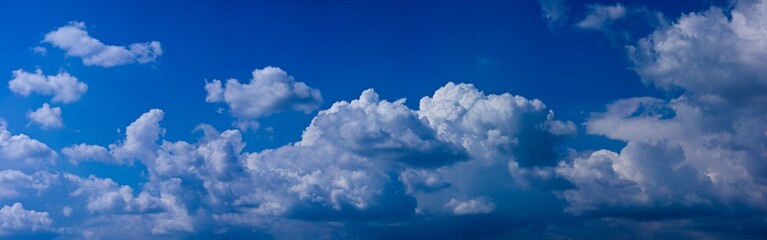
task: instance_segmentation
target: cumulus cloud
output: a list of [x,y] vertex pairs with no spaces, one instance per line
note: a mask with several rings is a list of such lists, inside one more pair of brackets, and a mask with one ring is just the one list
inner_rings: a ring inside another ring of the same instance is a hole
[[48,103],[44,103],[43,106],[34,111],[28,111],[26,116],[31,122],[36,124],[40,126],[44,129],[48,129],[59,128],[63,127],[62,112],[61,107],[53,107],[52,109]]
[[[325,230],[324,221],[371,221],[412,218],[419,215],[437,217],[484,216],[497,211],[509,212],[509,205],[502,203],[514,197],[504,192],[517,183],[511,171],[524,171],[542,166],[554,166],[556,155],[554,146],[577,131],[573,123],[556,120],[553,114],[542,102],[508,94],[486,95],[471,85],[449,83],[429,97],[423,99],[419,110],[409,109],[403,99],[395,101],[382,100],[373,89],[363,91],[357,100],[336,102],[329,108],[318,113],[304,131],[300,141],[273,149],[265,149],[258,152],[244,152],[245,143],[239,130],[218,131],[209,125],[201,124],[195,129],[203,135],[197,142],[173,141],[162,139],[162,110],[152,110],[143,114],[127,128],[125,139],[106,147],[82,144],[62,149],[62,153],[71,161],[78,162],[91,160],[124,163],[126,159],[135,158],[147,169],[147,183],[140,192],[107,179],[66,176],[76,186],[68,195],[88,202],[82,207],[88,214],[141,214],[141,218],[124,221],[143,219],[157,223],[165,222],[170,230],[151,230],[155,234],[191,231],[196,228],[195,222],[208,222],[226,228],[265,228],[277,235],[294,236],[279,225],[284,224],[301,225]],[[157,189],[166,182],[174,182],[174,193],[163,194]],[[524,149],[529,143],[541,149],[531,151]],[[533,158],[538,151],[553,155]],[[180,222],[166,221],[171,217],[177,217]],[[164,198],[173,199],[172,204],[165,203]],[[506,166],[515,162],[516,170]]]
[[62,149],[61,152],[70,162],[77,163],[85,161],[93,161],[112,162],[116,160],[107,149],[101,146],[96,145],[80,144],[76,144]]
[[[714,8],[703,13],[687,14],[629,49],[636,70],[644,81],[668,91],[670,99],[643,97],[616,100],[585,120],[585,132],[626,143],[621,150],[574,151],[566,156],[558,145],[579,132],[574,122],[560,120],[542,101],[506,93],[488,94],[469,84],[448,83],[419,101],[417,110],[407,106],[405,100],[384,100],[372,89],[363,91],[356,100],[340,101],[316,114],[298,142],[248,153],[242,130],[218,130],[204,123],[195,128],[202,136],[191,142],[166,139],[161,123],[166,113],[159,109],[148,110],[127,126],[124,138],[108,146],[77,144],[60,150],[70,162],[99,161],[123,165],[140,171],[138,183],[126,184],[101,176],[39,170],[52,165],[58,154],[42,143],[23,135],[12,135],[3,122],[0,129],[0,199],[18,203],[1,208],[2,232],[61,229],[62,237],[107,237],[142,238],[235,237],[239,234],[291,239],[306,237],[347,238],[473,238],[551,237],[579,237],[574,228],[620,235],[616,229],[647,238],[697,238],[687,232],[665,235],[675,230],[706,229],[705,234],[733,233],[756,238],[764,234],[764,216],[767,211],[767,154],[767,114],[763,108],[765,71],[757,67],[762,59],[764,3],[742,1],[730,12]],[[260,117],[287,110],[313,112],[321,102],[320,92],[292,79],[279,68],[257,69],[250,83],[214,80],[205,84],[206,101],[225,103],[238,122],[249,127]],[[69,199],[37,205],[33,199]],[[614,19],[608,9],[604,20],[590,19],[607,24]],[[21,203],[41,211],[26,210]]]
[[231,114],[237,119],[236,125],[241,129],[258,128],[256,119],[283,111],[301,111],[305,113],[309,113],[317,109],[322,101],[322,97],[319,90],[310,87],[304,83],[296,81],[283,70],[276,67],[266,67],[262,69],[255,69],[252,73],[252,80],[244,85],[235,79],[230,79],[223,83],[219,80],[214,80],[206,83],[205,88],[207,95],[205,101],[213,103],[225,102],[228,106]]
[[0,170],[0,199],[13,199],[20,196],[22,189],[30,189],[37,190],[38,192],[46,189],[52,185],[56,176],[46,171],[39,171],[32,174],[26,174],[17,170]]
[[[741,1],[729,12],[714,7],[702,13],[692,13],[684,15],[673,25],[659,29],[648,37],[641,40],[634,46],[629,47],[629,54],[634,62],[636,71],[644,82],[668,91],[684,90],[687,96],[694,98],[696,102],[712,107],[737,109],[750,108],[754,111],[765,110],[757,105],[767,100],[767,78],[763,67],[766,62],[767,49],[762,47],[767,36],[765,29],[767,5],[764,1]],[[732,114],[740,114],[737,110]]]
[[428,126],[427,122],[419,118],[418,113],[406,107],[403,100],[392,102],[379,100],[378,94],[374,90],[370,89],[363,92],[358,100],[335,103],[330,109],[320,112],[303,134],[303,138],[299,145],[306,146],[329,142],[338,147],[365,157],[401,162],[415,167],[431,167],[444,165],[467,158],[465,151],[459,146],[445,142],[439,139],[436,132]]
[[441,138],[453,143],[462,145],[472,155],[487,159],[500,158],[511,159],[525,166],[544,165],[555,165],[557,157],[553,146],[567,136],[574,134],[578,131],[572,122],[566,122],[554,119],[554,114],[548,110],[543,102],[537,99],[530,100],[520,96],[516,96],[506,93],[499,95],[492,94],[487,95],[480,91],[470,84],[459,84],[450,83],[437,90],[432,97],[425,97],[420,100],[419,116],[425,119]]
[[64,177],[74,183],[77,188],[68,194],[72,197],[86,196],[87,200],[86,209],[91,212],[128,213],[139,213],[157,211],[161,208],[161,203],[159,199],[146,192],[141,192],[138,196],[134,197],[132,188],[128,186],[120,186],[111,179],[103,179],[92,176],[84,178],[69,174]]
[[43,95],[53,95],[52,102],[69,103],[79,100],[82,95],[84,95],[88,88],[86,84],[81,82],[75,77],[65,72],[60,72],[56,75],[44,75],[42,70],[38,69],[33,73],[27,72],[21,69],[19,69],[12,72],[14,77],[9,81],[8,86],[11,91],[22,96],[28,96],[32,93],[37,93]]
[[[576,157],[571,163],[561,162],[556,172],[577,186],[562,193],[569,204],[567,211],[581,215],[620,217],[645,220],[672,219],[685,219],[693,215],[706,220],[693,220],[691,224],[701,224],[706,221],[730,221],[741,227],[723,226],[721,230],[734,232],[740,229],[763,229],[765,224],[749,222],[748,218],[762,218],[767,210],[767,184],[767,166],[764,161],[767,148],[763,143],[767,140],[767,112],[763,106],[767,98],[765,70],[759,66],[767,56],[762,46],[766,38],[764,24],[767,5],[762,1],[739,1],[729,13],[715,7],[701,13],[685,14],[671,25],[658,28],[654,33],[628,48],[637,72],[644,82],[665,90],[673,97],[669,100],[646,97],[621,99],[609,104],[604,112],[593,114],[585,124],[588,133],[626,142],[626,146],[618,152],[599,150],[588,156]],[[749,217],[737,218],[726,217],[733,212],[740,212]]]
[[543,17],[547,20],[550,27],[554,27],[559,26],[563,24],[567,21],[569,8],[566,5],[566,0],[538,0],[539,3],[543,12]]
[[160,127],[159,123],[164,117],[164,112],[159,109],[153,109],[143,114],[126,128],[125,133],[125,139],[116,143],[108,145],[108,150],[104,147],[96,145],[82,144],[73,145],[65,148],[61,151],[70,161],[75,163],[83,161],[97,161],[120,164],[123,163],[131,163],[135,160],[139,160],[147,164],[152,163],[157,156],[157,143],[165,130]]
[[28,231],[34,232],[41,231],[49,231],[52,221],[47,212],[40,212],[32,210],[28,210],[24,208],[23,204],[17,202],[10,206],[6,205],[0,208],[0,222],[3,222],[0,226],[0,235],[5,235],[15,233],[13,232]]
[[157,143],[161,134],[163,134],[165,130],[160,127],[159,123],[164,117],[164,111],[157,109],[151,109],[151,110],[143,114],[126,128],[124,141],[109,146],[111,152],[119,159],[136,159],[144,161],[151,161],[156,155]]
[[0,163],[0,168],[5,169],[32,169],[54,164],[55,159],[58,157],[58,154],[43,143],[23,134],[13,135],[7,129],[7,125],[4,121],[0,121],[0,159],[4,159]]
[[160,42],[156,41],[141,43],[134,43],[127,46],[123,46],[107,45],[89,35],[84,22],[70,22],[70,23],[46,34],[43,41],[52,45],[65,51],[67,56],[73,56],[82,58],[83,64],[88,66],[93,65],[105,67],[110,67],[128,64],[137,62],[142,64],[155,61],[163,53]]

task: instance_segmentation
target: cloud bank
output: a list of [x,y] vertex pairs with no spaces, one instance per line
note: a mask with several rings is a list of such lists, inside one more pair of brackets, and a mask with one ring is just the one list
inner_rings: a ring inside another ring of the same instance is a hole
[[[169,139],[162,125],[168,111],[149,109],[124,128],[124,136],[107,145],[76,143],[57,151],[24,134],[12,134],[5,122],[0,122],[0,216],[2,237],[123,238],[378,238],[414,239],[515,238],[645,238],[698,239],[703,237],[757,239],[767,234],[767,144],[767,74],[764,70],[767,4],[760,1],[740,1],[730,10],[711,8],[703,12],[686,14],[626,48],[634,71],[649,85],[665,92],[669,98],[638,97],[615,100],[587,117],[580,132],[622,143],[621,149],[564,149],[563,143],[579,139],[579,125],[559,118],[543,101],[506,93],[487,93],[470,84],[450,82],[421,98],[415,108],[403,99],[385,100],[373,89],[364,90],[356,99],[337,101],[316,113],[297,142],[255,151],[246,151],[246,129],[256,128],[259,118],[286,111],[315,112],[323,102],[320,92],[273,66],[255,70],[250,82],[212,80],[205,83],[206,103],[225,103],[238,129],[221,130],[203,123],[193,129],[199,137],[194,141]],[[53,101],[72,102],[85,92],[72,76],[47,76],[16,70],[8,88],[20,95],[35,93],[53,95]],[[117,171],[129,169],[141,172],[139,184],[127,184],[108,177],[65,171],[56,167],[65,164],[79,166],[97,165]],[[596,5],[582,22],[585,28],[600,28],[623,16],[621,4],[611,7]],[[47,104],[28,115],[34,123],[54,125],[61,112]],[[73,22],[65,32],[84,33],[83,27]]]

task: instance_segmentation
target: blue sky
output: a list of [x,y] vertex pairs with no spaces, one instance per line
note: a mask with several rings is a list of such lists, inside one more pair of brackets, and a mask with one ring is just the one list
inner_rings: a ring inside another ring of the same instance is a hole
[[0,237],[70,238],[96,239],[113,237],[174,239],[248,237],[269,239],[360,238],[483,238],[578,239],[611,238],[645,239],[758,238],[767,233],[767,109],[767,73],[763,68],[767,58],[767,2],[757,1],[600,1],[528,0],[524,1],[377,1],[193,2],[64,2],[26,1],[0,3],[0,72],[5,72],[7,84],[0,91]]

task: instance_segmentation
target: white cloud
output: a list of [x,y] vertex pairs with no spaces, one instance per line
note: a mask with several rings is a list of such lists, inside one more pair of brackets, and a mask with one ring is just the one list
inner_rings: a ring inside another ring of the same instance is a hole
[[485,214],[493,212],[496,207],[494,203],[486,199],[482,198],[476,198],[465,201],[461,201],[454,199],[452,199],[443,206],[451,210],[453,214],[457,215],[476,214]]
[[304,132],[302,141],[298,145],[307,146],[318,144],[330,143],[339,148],[365,157],[403,163],[418,167],[431,167],[447,165],[467,158],[465,151],[460,146],[443,141],[438,138],[435,131],[429,127],[427,122],[419,118],[417,112],[410,109],[404,105],[404,99],[399,101],[391,102],[379,100],[378,94],[374,90],[370,89],[363,92],[358,100],[337,102],[327,110],[321,111]]
[[164,117],[164,112],[159,109],[153,109],[143,114],[126,128],[125,133],[125,139],[110,145],[106,148],[98,145],[91,145],[82,143],[63,148],[61,151],[71,162],[76,163],[84,161],[96,161],[108,163],[119,164],[127,163],[132,164],[134,160],[138,160],[147,165],[153,165],[158,153],[158,142],[165,130],[161,128],[159,123]]
[[24,208],[23,204],[17,202],[10,206],[6,205],[0,208],[0,235],[4,235],[22,231],[29,231],[34,232],[51,230],[50,226],[52,221],[47,212],[40,212],[32,210],[28,210]]
[[229,111],[237,120],[236,124],[240,129],[257,128],[258,124],[255,120],[259,118],[283,111],[301,111],[307,114],[317,109],[322,101],[322,97],[319,90],[309,87],[305,83],[296,81],[283,70],[276,67],[266,67],[262,69],[256,69],[252,72],[253,77],[249,83],[243,84],[235,79],[228,79],[224,85],[220,80],[206,81],[205,90],[207,91],[206,102],[225,102],[229,107]]
[[31,138],[23,134],[13,135],[8,131],[5,122],[0,122],[0,159],[4,159],[0,163],[0,168],[8,169],[9,168],[23,169],[36,168],[41,168],[45,166],[54,164],[54,160],[58,157],[57,153],[49,148],[46,144]]
[[463,146],[473,157],[483,159],[506,158],[512,158],[526,166],[539,165],[554,165],[556,158],[553,147],[562,137],[575,134],[577,130],[572,122],[566,122],[555,120],[553,115],[539,99],[530,100],[520,96],[516,96],[506,93],[499,95],[491,94],[487,95],[480,91],[470,84],[459,84],[450,83],[437,90],[432,97],[421,98],[419,116],[425,119],[441,138]]
[[589,10],[586,17],[582,20],[577,23],[576,26],[584,29],[597,30],[601,30],[609,26],[612,22],[622,18],[626,15],[626,8],[622,5],[619,2],[614,5],[606,5],[596,4],[589,6]]
[[37,69],[34,74],[20,69],[12,71],[13,77],[8,84],[10,90],[17,94],[24,96],[28,96],[32,93],[37,93],[43,95],[53,95],[52,102],[70,103],[79,100],[81,96],[85,94],[88,88],[86,84],[79,82],[77,78],[65,72],[60,72],[56,75],[44,75],[41,69]]
[[101,146],[96,145],[80,144],[76,144],[62,149],[61,152],[70,162],[77,163],[85,161],[92,161],[113,162],[118,163],[116,160],[107,149]]
[[767,70],[763,67],[767,62],[767,50],[763,46],[767,40],[767,4],[763,1],[740,1],[729,14],[718,8],[712,8],[704,12],[684,15],[673,25],[659,29],[636,45],[629,48],[629,53],[635,63],[637,72],[644,82],[669,91],[684,89],[687,96],[708,107],[715,107],[719,111],[731,109],[733,115],[744,114],[740,111],[747,107],[750,111],[767,112],[760,104],[767,101]]
[[74,183],[77,188],[68,194],[72,197],[85,196],[87,199],[86,209],[91,212],[110,213],[139,213],[157,211],[160,209],[162,204],[160,199],[151,195],[147,192],[141,192],[138,196],[134,197],[132,188],[128,186],[120,186],[110,178],[103,179],[92,176],[86,178],[82,178],[67,173],[64,177],[68,180]]
[[64,206],[66,207],[62,208],[62,214],[66,217],[68,217],[72,215],[73,211],[72,207],[68,206]]
[[39,191],[46,189],[53,184],[55,177],[57,176],[44,171],[39,171],[29,175],[17,170],[0,170],[0,199],[12,199],[20,196],[20,191],[23,189],[33,189]]
[[[767,54],[763,47],[766,41],[767,4],[762,1],[739,1],[730,13],[731,19],[720,8],[712,8],[704,12],[684,15],[672,25],[660,27],[647,38],[628,48],[637,72],[644,81],[669,92],[675,98],[667,100],[646,97],[622,99],[608,105],[605,112],[593,114],[585,124],[588,133],[626,142],[626,146],[618,153],[603,150],[586,157],[577,158],[571,163],[562,163],[556,171],[578,187],[562,194],[570,205],[567,210],[576,213],[595,213],[601,216],[658,217],[665,213],[666,217],[677,218],[703,211],[712,212],[730,211],[763,212],[767,209],[767,170],[767,165],[764,161],[767,146],[761,143],[767,142],[767,110],[763,107],[767,96],[767,72],[763,67]],[[638,210],[646,215],[636,216]]]
[[159,123],[164,117],[164,111],[157,109],[153,109],[143,114],[126,128],[125,135],[125,140],[120,143],[109,145],[110,150],[116,158],[125,160],[136,159],[143,161],[149,165],[156,157],[157,143],[165,130],[160,127]]
[[[596,186],[579,186],[580,190],[569,193],[582,197],[569,197],[576,210],[585,201],[601,201],[598,192],[612,192],[603,199],[612,201],[630,196],[630,198],[644,196],[643,201],[623,202],[628,206],[647,206],[664,201],[683,206],[689,205],[689,201],[719,204],[731,204],[735,203],[757,208],[767,208],[761,204],[767,197],[764,193],[767,188],[762,182],[767,178],[767,172],[763,171],[765,165],[761,160],[761,154],[767,151],[765,147],[755,143],[767,140],[763,133],[767,131],[764,115],[755,118],[747,116],[732,119],[716,112],[706,111],[696,102],[686,98],[678,98],[669,102],[651,98],[622,99],[608,106],[608,112],[596,114],[586,123],[587,132],[629,142],[620,154],[609,158],[608,165],[614,169],[593,170],[606,174],[614,174],[623,184],[612,184],[608,187],[591,192],[585,192]],[[586,185],[594,185],[595,179],[580,182]],[[579,161],[584,163],[591,160],[576,160],[572,168],[576,168]],[[625,190],[633,186],[634,190]],[[595,176],[597,180],[603,177]]]
[[555,27],[561,25],[567,21],[569,8],[566,5],[566,0],[538,0],[539,3],[543,12],[543,17],[546,18],[550,27]]
[[105,67],[110,67],[128,64],[137,62],[142,64],[155,61],[155,59],[163,54],[160,42],[156,41],[141,43],[134,43],[127,46],[121,46],[107,45],[89,35],[86,29],[84,22],[70,22],[70,23],[46,34],[43,41],[61,49],[65,50],[68,56],[72,56],[81,57],[84,65],[93,65]]
[[36,46],[30,49],[36,54],[43,55],[41,56],[46,56],[48,52],[46,48],[42,46]]
[[63,127],[62,112],[61,108],[57,107],[51,108],[48,103],[44,103],[43,106],[34,111],[28,111],[26,116],[30,119],[31,122],[40,125],[44,129],[52,129],[59,128]]

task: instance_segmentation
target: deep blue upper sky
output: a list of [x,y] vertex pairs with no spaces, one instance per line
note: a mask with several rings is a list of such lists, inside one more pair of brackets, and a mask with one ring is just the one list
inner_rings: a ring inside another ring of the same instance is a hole
[[[767,232],[767,144],[767,73],[762,69],[767,63],[767,2],[743,0],[665,1],[661,0],[385,1],[31,1],[0,1],[0,74],[6,82],[0,89],[0,229],[3,237],[72,238],[112,237],[176,239],[242,237],[289,239],[407,238],[622,238],[635,239],[758,238]],[[53,95],[67,86],[35,82],[36,69],[46,75],[69,74],[88,87],[71,101],[57,101]],[[111,65],[101,57],[126,61]],[[32,94],[24,94],[23,86],[32,86]]]
[[[108,144],[116,138],[115,129],[123,127],[149,108],[160,108],[170,112],[165,119],[169,139],[188,139],[195,124],[208,123],[222,129],[230,126],[228,116],[213,114],[218,106],[204,103],[204,80],[235,78],[245,82],[253,69],[269,66],[279,66],[297,79],[321,90],[324,98],[323,110],[335,101],[354,99],[363,89],[374,88],[385,99],[408,98],[408,106],[417,107],[418,101],[449,81],[471,83],[488,93],[509,93],[540,99],[564,119],[582,120],[586,112],[599,109],[605,104],[619,98],[649,95],[662,96],[643,86],[618,45],[611,45],[602,34],[548,29],[536,1],[423,1],[324,2],[318,1],[257,2],[127,2],[115,3],[99,1],[71,2],[2,2],[0,31],[7,33],[0,44],[4,57],[0,61],[0,70],[7,73],[20,68],[31,71],[38,67],[48,73],[64,70],[88,83],[90,90],[77,104],[66,106],[67,129],[59,131],[39,131],[33,128],[24,128],[26,109],[39,106],[43,100],[24,100],[1,88],[3,116],[14,128],[58,148],[77,142]],[[70,21],[86,22],[90,35],[106,43],[118,45],[154,40],[162,42],[164,54],[157,62],[146,65],[131,65],[112,68],[86,67],[76,58],[64,57],[61,50],[51,48],[48,57],[32,54],[30,47],[39,46],[44,34]],[[298,140],[303,126],[309,123],[311,115],[287,113],[265,119],[263,125],[275,128],[275,133],[258,132],[247,137],[253,150],[277,146]],[[703,9],[708,4],[656,1],[646,4],[674,19],[681,13]],[[586,3],[570,2],[574,7]]]

